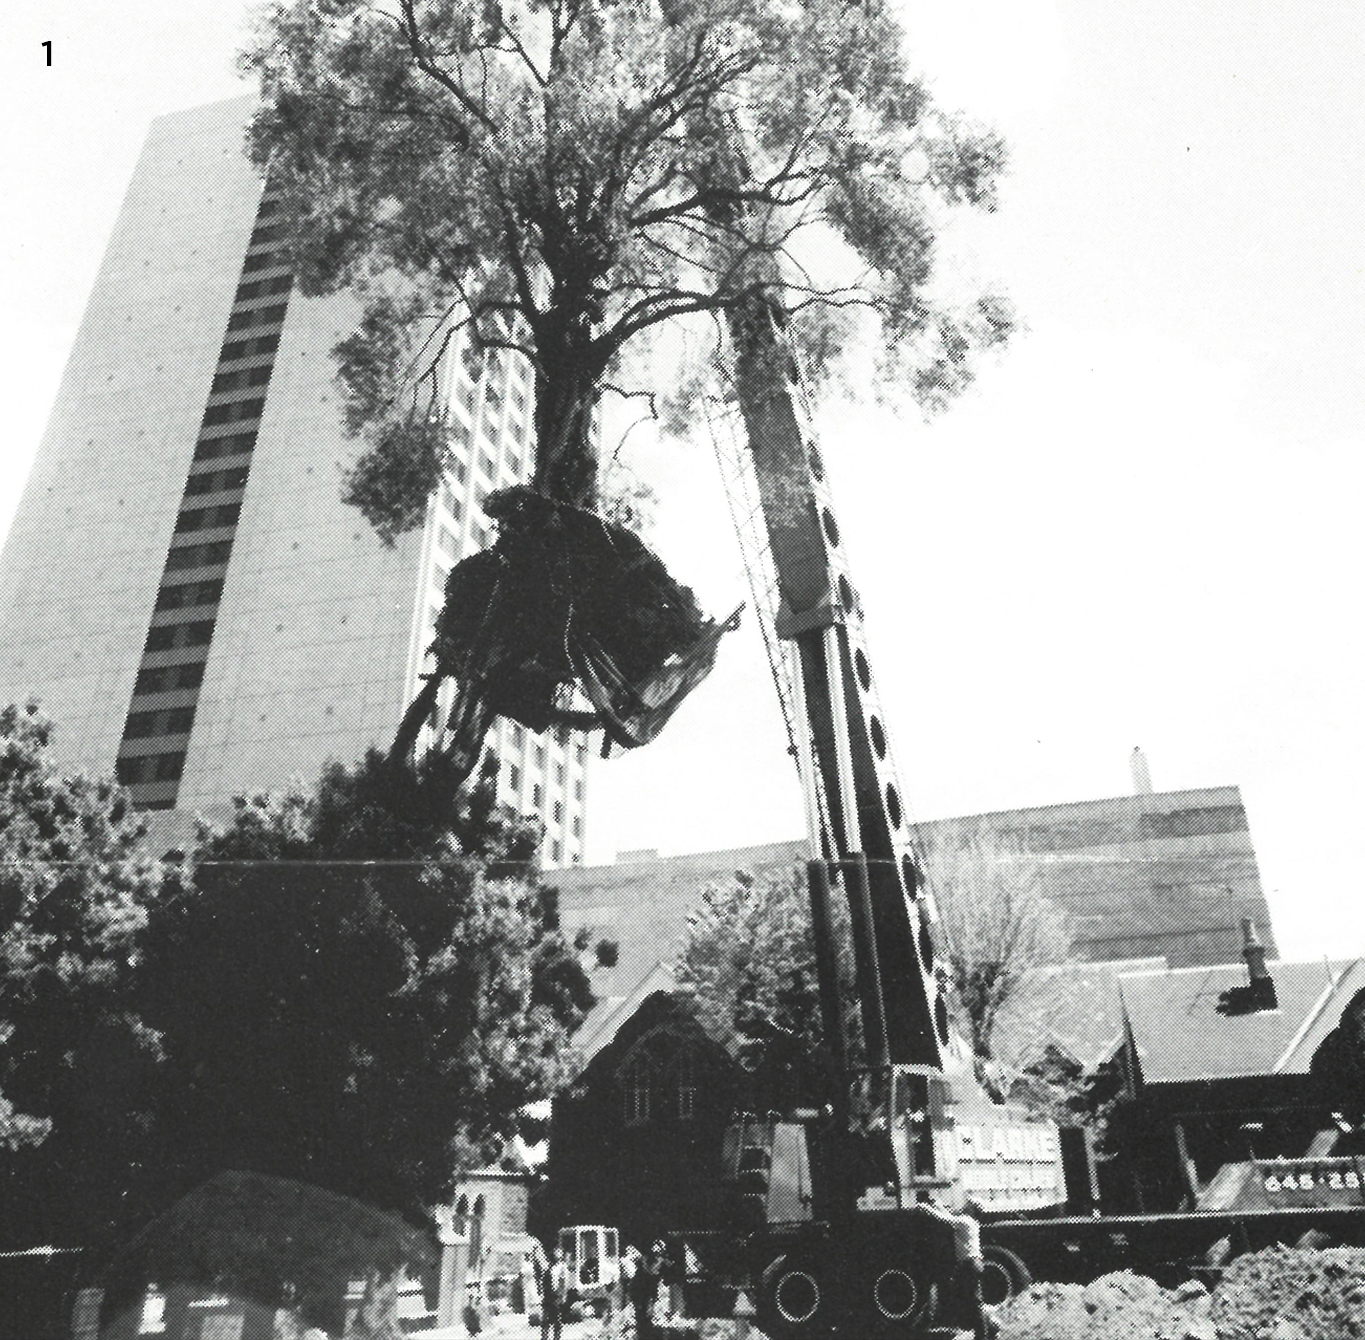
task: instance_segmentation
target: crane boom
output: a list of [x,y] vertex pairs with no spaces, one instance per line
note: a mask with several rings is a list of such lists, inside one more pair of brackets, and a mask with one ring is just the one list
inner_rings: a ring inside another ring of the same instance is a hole
[[[803,721],[810,754],[801,780],[808,793],[807,811],[821,827],[812,837],[818,853],[841,873],[852,921],[858,996],[869,1063],[876,1069],[890,1063],[943,1067],[948,1039],[948,1015],[935,960],[933,905],[912,852],[901,790],[861,626],[861,614],[824,468],[801,393],[799,366],[787,339],[785,314],[770,292],[758,289],[730,318],[735,380],[779,594],[775,631],[794,648]],[[818,944],[828,936],[817,897],[813,899]]]

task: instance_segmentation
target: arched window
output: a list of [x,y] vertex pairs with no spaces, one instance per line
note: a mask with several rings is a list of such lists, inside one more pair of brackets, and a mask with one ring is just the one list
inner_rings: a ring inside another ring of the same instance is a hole
[[680,1121],[689,1121],[693,1119],[696,1107],[697,1089],[696,1069],[694,1057],[691,1052],[685,1052],[680,1055],[674,1068],[674,1072],[677,1116]]
[[647,1057],[642,1055],[632,1059],[622,1072],[621,1079],[624,1103],[624,1118],[626,1126],[634,1126],[646,1123],[650,1117],[650,1095],[651,1067]]

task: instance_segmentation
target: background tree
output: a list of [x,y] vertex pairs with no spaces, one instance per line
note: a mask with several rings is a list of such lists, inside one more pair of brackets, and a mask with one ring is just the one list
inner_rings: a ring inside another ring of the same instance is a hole
[[[777,1105],[816,1101],[833,1080],[833,1064],[825,1044],[807,888],[797,872],[766,873],[757,877],[739,870],[731,882],[705,887],[698,907],[689,917],[686,938],[673,972],[678,983],[693,992],[700,1021],[712,1036],[728,1039],[736,1058]],[[852,990],[843,991],[846,1012],[855,1008]],[[851,966],[845,962],[843,976],[851,981]]]
[[[690,597],[640,545],[623,545],[619,527],[580,515],[599,506],[594,419],[601,393],[621,373],[626,349],[674,319],[729,313],[770,295],[786,308],[865,308],[873,353],[927,402],[948,394],[966,379],[974,349],[1003,339],[1011,323],[1003,303],[988,295],[951,312],[931,289],[934,233],[951,206],[991,206],[1001,144],[934,109],[923,85],[910,75],[902,32],[884,0],[851,6],[831,0],[454,0],[275,0],[243,62],[260,77],[265,103],[252,128],[253,154],[282,193],[296,276],[305,294],[354,289],[365,303],[358,331],[337,348],[350,431],[366,443],[347,480],[347,495],[388,539],[418,523],[450,460],[439,373],[456,331],[468,327],[475,354],[528,359],[535,376],[535,503],[515,490],[485,507],[501,528],[493,560],[477,555],[452,571],[436,646],[437,675],[459,677],[464,695],[446,748],[468,768],[494,711],[536,728],[565,718],[575,686],[620,748],[645,743],[714,656],[714,635]],[[394,744],[404,754],[435,707],[433,679]],[[837,358],[842,326],[826,319],[813,349]],[[818,276],[809,261],[838,241],[844,263]],[[670,657],[685,659],[689,674],[659,677]]]
[[330,766],[315,793],[241,799],[231,826],[203,839],[147,928],[143,1010],[167,1057],[158,1082],[159,1163],[166,1171],[159,1202],[225,1168],[291,1177],[383,1207],[416,1214],[445,1194],[458,1171],[498,1155],[522,1105],[551,1093],[567,1072],[569,1035],[593,1000],[585,974],[558,930],[555,895],[541,883],[533,857],[540,834],[495,805],[491,772],[451,811],[427,775],[395,775],[374,753],[356,770]]
[[[1076,1100],[1081,1078],[1065,1057],[1047,1052],[1048,1024],[1064,1015],[1067,999],[1066,976],[1048,971],[1071,957],[1064,915],[1040,890],[1036,869],[1022,861],[1010,861],[979,835],[961,847],[932,849],[925,863],[940,919],[942,957],[947,961],[956,1023],[974,1052],[979,1076],[998,1097],[1012,1096],[1042,1110],[1080,1110]],[[808,893],[803,879],[793,873],[756,878],[740,873],[732,884],[708,886],[690,923],[675,973],[679,982],[695,991],[698,1011],[714,1032],[735,1038],[740,1059],[754,1072],[776,1055],[780,1067],[823,1050],[824,1032],[820,1013]],[[854,1009],[846,906],[836,897],[832,903],[842,925],[841,989],[846,1012]]]
[[1064,979],[1048,971],[1070,960],[1072,939],[1064,912],[1044,894],[1037,863],[997,842],[983,829],[958,842],[944,841],[927,844],[924,870],[937,904],[957,1022],[971,1045],[981,1079],[1002,1094],[1042,1055],[1046,1041],[1046,1019],[1067,1005]]
[[148,1120],[140,1087],[157,1062],[156,1041],[138,1018],[134,990],[139,935],[160,892],[159,871],[141,849],[142,826],[116,781],[61,773],[48,753],[54,725],[33,705],[0,708],[0,1092],[0,1137],[11,1149],[0,1162],[0,1238],[8,1247],[77,1241],[115,1215],[126,1181],[127,1161]]

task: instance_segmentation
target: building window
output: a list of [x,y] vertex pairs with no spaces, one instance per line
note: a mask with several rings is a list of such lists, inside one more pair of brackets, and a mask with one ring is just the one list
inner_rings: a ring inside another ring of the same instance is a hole
[[546,758],[545,748],[543,744],[537,743],[535,750],[535,761],[537,766],[543,769],[545,764]]
[[155,779],[161,781],[178,781],[182,775],[186,755],[182,752],[159,755],[155,757]]
[[175,625],[151,627],[145,645],[145,652],[153,652],[167,650],[174,646],[175,634]]
[[192,728],[195,712],[193,707],[170,710],[165,715],[164,734],[187,734]]
[[448,527],[441,525],[438,531],[438,545],[443,551],[452,556],[458,555],[458,540],[452,531]]
[[559,824],[563,822],[563,810],[562,805],[559,801],[555,801],[552,809],[553,817],[553,822]]
[[555,839],[551,845],[551,859],[558,864],[562,859],[562,844],[559,839]]
[[134,695],[143,695],[157,693],[164,691],[170,677],[166,668],[160,667],[141,670],[137,676],[134,689]]
[[572,833],[575,838],[581,837],[581,819],[575,815],[571,822],[571,829]]
[[638,1057],[629,1064],[622,1077],[624,1104],[624,1118],[626,1126],[637,1126],[648,1122],[650,1115],[650,1067],[646,1058]]
[[515,747],[520,748],[523,746],[525,738],[525,729],[519,724],[514,723],[512,727],[512,742]]
[[533,785],[532,790],[532,804],[538,811],[542,804],[543,798],[542,787],[538,783]]
[[156,734],[157,713],[151,712],[139,712],[130,714],[127,719],[124,734],[125,738],[130,739],[148,738]]
[[134,784],[142,779],[144,761],[142,757],[116,759],[116,778],[121,785],[128,786]]
[[565,770],[562,762],[557,762],[554,769],[555,775],[555,780],[558,785],[562,786],[565,779]]
[[573,785],[573,789],[575,800],[582,802],[584,795],[584,789],[582,779],[576,779]]
[[508,777],[510,788],[514,791],[519,791],[521,784],[521,769],[516,765],[512,763],[509,767]]
[[676,1098],[677,1116],[680,1121],[690,1121],[694,1118],[697,1092],[696,1075],[693,1057],[685,1053],[678,1061],[676,1068]]

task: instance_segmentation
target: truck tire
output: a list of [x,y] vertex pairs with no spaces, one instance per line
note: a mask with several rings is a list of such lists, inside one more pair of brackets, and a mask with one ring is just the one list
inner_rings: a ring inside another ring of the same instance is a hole
[[850,1319],[859,1330],[865,1329],[882,1336],[901,1336],[918,1335],[934,1321],[937,1311],[937,1287],[906,1268],[900,1263],[892,1263],[867,1276],[859,1302],[858,1314]]
[[987,1245],[983,1251],[983,1267],[981,1287],[982,1301],[989,1307],[999,1306],[1026,1290],[1033,1282],[1031,1274],[1023,1260],[1009,1249],[995,1245]]
[[807,1256],[792,1256],[777,1259],[765,1273],[757,1322],[762,1330],[775,1337],[803,1337],[827,1334],[832,1330],[838,1309],[828,1267]]

